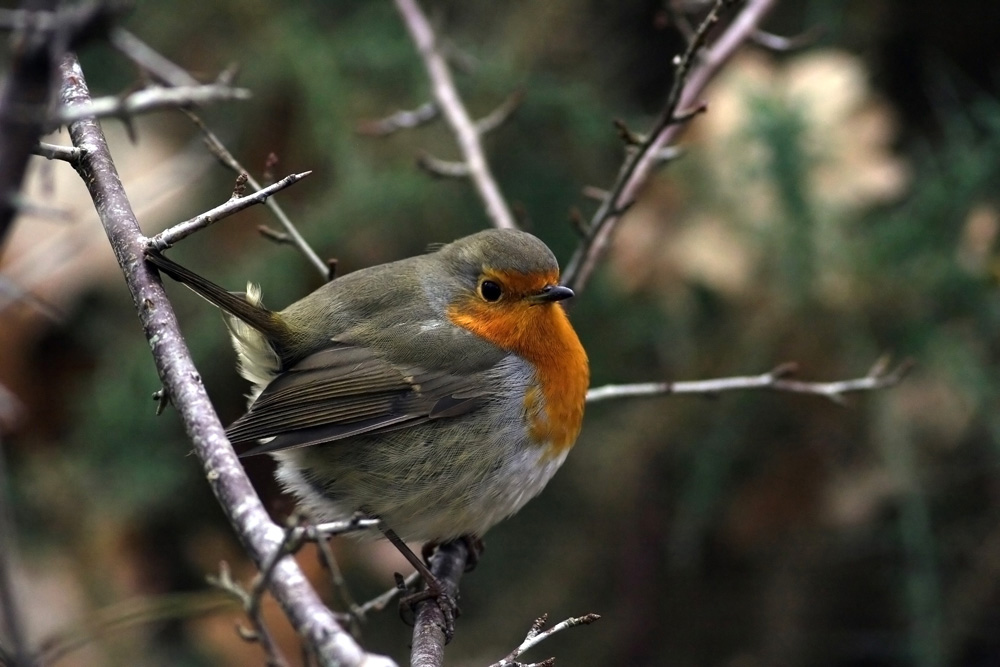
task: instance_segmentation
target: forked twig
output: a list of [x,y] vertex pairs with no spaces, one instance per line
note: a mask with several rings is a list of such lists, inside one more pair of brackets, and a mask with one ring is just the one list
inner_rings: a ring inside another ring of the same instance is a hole
[[661,164],[664,152],[678,136],[690,115],[689,110],[700,110],[703,106],[698,99],[707,84],[737,49],[753,35],[763,18],[777,0],[746,0],[742,9],[710,48],[703,49],[709,34],[724,11],[738,4],[738,0],[717,0],[693,35],[685,52],[675,60],[674,82],[661,114],[639,145],[629,150],[613,185],[593,216],[584,237],[568,264],[563,276],[563,283],[577,291],[582,290],[606,251],[615,228],[624,211],[633,203],[641,186],[646,183],[655,168]]
[[163,231],[149,239],[149,246],[159,250],[164,250],[171,247],[181,240],[200,230],[224,218],[257,204],[265,203],[271,195],[296,183],[312,173],[308,171],[287,176],[279,181],[250,195],[232,198],[223,204],[184,222],[179,223]]
[[[331,280],[330,267],[318,256],[285,213],[281,206],[274,199],[267,199],[266,205],[278,219],[292,243],[320,273],[324,280]],[[202,132],[205,142],[209,149],[221,163],[238,174],[248,174],[247,182],[256,191],[263,189],[259,182],[253,178],[211,130],[204,123],[197,115],[187,111],[188,116]]]
[[571,617],[543,631],[548,619],[548,615],[543,615],[534,622],[526,635],[525,640],[509,654],[499,661],[489,667],[540,667],[554,664],[554,658],[550,658],[539,663],[526,664],[516,661],[520,656],[558,632],[574,627],[590,624],[600,619],[599,614],[592,613],[579,617]]
[[484,203],[488,217],[496,228],[512,229],[517,227],[514,217],[502,195],[486,159],[480,140],[481,131],[470,117],[459,96],[446,60],[438,47],[437,40],[428,20],[416,0],[395,0],[396,6],[423,60],[429,76],[435,101],[455,135],[471,180]]

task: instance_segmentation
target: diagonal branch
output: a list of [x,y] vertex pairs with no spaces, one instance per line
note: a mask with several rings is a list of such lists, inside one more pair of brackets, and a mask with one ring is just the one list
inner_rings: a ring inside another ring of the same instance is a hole
[[428,20],[416,0],[395,0],[396,6],[423,60],[431,82],[434,99],[455,135],[475,188],[485,205],[487,214],[495,227],[503,229],[517,228],[514,217],[506,203],[487,163],[480,140],[480,131],[469,115],[460,98],[445,59],[437,47],[436,38]]
[[[208,482],[251,559],[262,570],[282,543],[283,531],[272,522],[245,473],[210,402],[184,342],[177,320],[159,280],[141,259],[148,240],[142,234],[116,170],[99,123],[91,118],[71,124],[70,133],[74,146],[87,148],[78,169],[93,199],[101,221],[124,274],[163,384],[183,421],[195,452],[202,462]],[[344,631],[313,590],[292,558],[285,557],[274,567],[269,589],[306,645],[326,664],[373,667],[394,665],[391,660],[368,654]],[[62,102],[68,107],[88,104],[90,96],[81,67],[74,55],[62,61]]]
[[291,174],[269,186],[247,196],[235,196],[225,203],[191,219],[173,226],[161,232],[149,240],[150,246],[158,250],[164,250],[197,231],[236,213],[256,204],[265,203],[270,196],[301,180],[313,172],[309,171],[303,173]]
[[582,290],[606,251],[618,222],[661,161],[665,152],[686,127],[679,115],[687,115],[688,110],[698,110],[704,106],[698,100],[708,83],[743,43],[752,38],[764,17],[773,7],[777,0],[747,0],[740,11],[710,48],[702,49],[712,28],[716,24],[722,11],[736,4],[736,0],[716,0],[712,10],[695,33],[687,50],[676,62],[674,83],[663,111],[642,143],[629,152],[609,193],[593,216],[586,235],[568,264],[563,279],[564,284],[577,291]]

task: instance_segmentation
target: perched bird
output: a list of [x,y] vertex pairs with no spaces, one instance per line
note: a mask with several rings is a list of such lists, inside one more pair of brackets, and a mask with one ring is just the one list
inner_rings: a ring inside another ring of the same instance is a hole
[[[460,537],[477,537],[536,497],[561,465],[580,432],[589,377],[588,358],[560,303],[574,293],[560,284],[557,260],[545,244],[527,232],[490,229],[458,240],[427,254],[360,270],[335,279],[279,312],[264,308],[259,290],[251,285],[246,294],[231,293],[149,249],[147,261],[222,309],[239,359],[240,373],[255,386],[248,412],[228,427],[227,434],[234,443],[259,442],[243,455],[270,452],[278,461],[277,478],[316,522],[347,519],[359,512],[382,521],[388,537],[441,543]],[[408,556],[427,578],[427,570],[411,552]]]

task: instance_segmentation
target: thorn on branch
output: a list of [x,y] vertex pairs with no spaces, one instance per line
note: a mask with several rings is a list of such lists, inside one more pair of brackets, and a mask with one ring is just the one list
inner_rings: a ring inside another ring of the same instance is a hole
[[749,38],[755,43],[772,51],[783,53],[800,50],[814,45],[823,35],[825,31],[822,26],[813,26],[799,35],[788,37],[781,36],[761,30],[756,30]]
[[594,186],[585,186],[581,191],[583,195],[588,198],[602,203],[607,200],[610,194],[610,191]]
[[359,134],[372,137],[385,137],[403,129],[415,128],[428,123],[437,118],[439,114],[439,110],[436,104],[432,102],[427,102],[412,110],[401,110],[383,119],[361,121],[354,130]]
[[499,106],[491,113],[477,121],[475,125],[478,134],[483,135],[493,131],[503,125],[515,112],[520,106],[525,96],[524,90],[517,90],[512,94]]
[[292,242],[288,234],[276,230],[266,225],[258,225],[257,230],[262,236],[271,241],[280,244],[291,244]]
[[615,118],[617,119],[613,119],[613,124],[617,131],[620,138],[625,142],[627,146],[640,146],[644,144],[646,140],[646,138],[631,131],[623,120]]
[[418,155],[416,162],[418,166],[433,176],[444,178],[467,178],[471,176],[471,171],[467,163],[463,162],[447,161],[432,156],[425,151]]
[[155,410],[155,416],[161,416],[167,406],[171,404],[171,400],[169,394],[166,389],[161,387],[162,388],[152,393],[152,397],[157,403]]
[[708,108],[708,103],[703,101],[689,109],[675,113],[668,122],[668,124],[673,125],[686,123],[698,115],[707,112]]
[[32,153],[50,160],[61,160],[66,162],[75,167],[77,166],[85,153],[86,149],[40,142],[33,149]]
[[683,149],[677,146],[667,146],[660,150],[651,153],[651,158],[657,162],[661,166],[678,159],[684,154]]

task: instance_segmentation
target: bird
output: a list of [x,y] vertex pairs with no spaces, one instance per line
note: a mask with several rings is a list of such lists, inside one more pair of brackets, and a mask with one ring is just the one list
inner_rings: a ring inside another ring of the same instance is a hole
[[[184,284],[222,310],[237,355],[240,374],[252,384],[249,409],[225,431],[234,445],[253,443],[241,456],[269,453],[277,460],[276,478],[312,521],[325,523],[361,515],[380,520],[383,534],[404,550],[407,540],[438,544],[461,538],[476,540],[540,493],[565,460],[581,429],[589,377],[588,357],[562,303],[575,293],[559,283],[559,266],[553,253],[540,239],[524,231],[489,229],[456,240],[424,254],[358,270],[338,277],[280,311],[267,310],[258,287],[249,284],[245,293],[232,293],[174,262],[154,248],[147,249],[145,258],[161,272]],[[436,597],[442,589],[419,558],[404,551]]]

